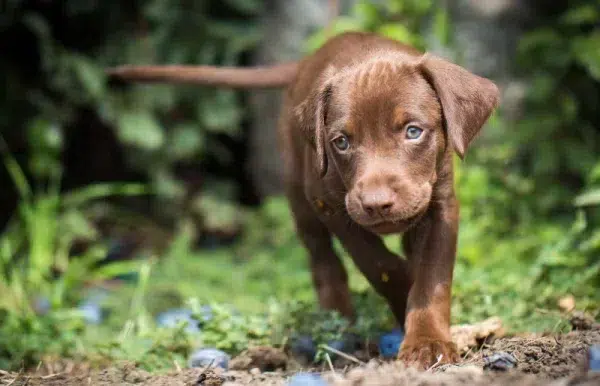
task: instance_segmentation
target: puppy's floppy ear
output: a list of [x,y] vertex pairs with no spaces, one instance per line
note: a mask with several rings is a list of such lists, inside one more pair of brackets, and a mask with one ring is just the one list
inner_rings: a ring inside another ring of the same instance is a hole
[[323,82],[308,96],[306,100],[299,105],[296,110],[296,115],[299,121],[305,136],[315,151],[317,159],[317,164],[319,176],[322,177],[326,174],[328,167],[328,163],[326,151],[326,129],[329,104],[333,90],[333,82],[331,78],[334,71],[334,67],[329,67],[322,75]]
[[438,95],[441,103],[448,136],[457,154],[462,158],[471,142],[479,132],[499,102],[499,90],[493,82],[487,79],[473,74],[459,66],[432,55],[426,54],[422,58],[419,64],[421,70],[426,79],[432,84]]
[[315,147],[317,158],[318,171],[321,178],[326,174],[328,166],[327,154],[326,153],[326,128],[329,103],[332,91],[332,87],[331,83],[327,83],[317,97],[316,103],[315,120],[315,129],[314,133]]

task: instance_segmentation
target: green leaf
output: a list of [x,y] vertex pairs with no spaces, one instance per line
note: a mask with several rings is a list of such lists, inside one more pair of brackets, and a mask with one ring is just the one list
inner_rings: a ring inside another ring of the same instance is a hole
[[123,143],[137,147],[146,150],[150,151],[159,149],[165,143],[165,136],[162,128],[155,118],[150,113],[144,112],[124,112],[118,119],[118,133],[119,137]]
[[[331,26],[331,37],[345,32],[356,31],[364,31],[366,27],[358,20],[354,18],[341,16],[336,19]],[[304,45],[305,47],[304,51],[308,53],[315,51],[320,47],[328,40],[329,36],[327,35],[325,30],[322,30],[317,33],[307,38]]]
[[95,200],[104,198],[120,196],[131,196],[144,195],[150,193],[149,189],[146,185],[131,183],[99,183],[90,185],[74,190],[70,192],[64,193],[62,200],[63,207],[68,208],[77,207]]
[[256,15],[260,13],[264,8],[263,1],[257,0],[225,0],[225,4],[226,3],[237,11],[243,12],[248,15]]
[[595,206],[600,205],[600,188],[595,189],[582,194],[576,197],[574,201],[574,204],[579,207],[584,206]]
[[600,162],[597,162],[589,174],[589,181],[593,183],[598,182],[600,182]]
[[577,61],[586,67],[591,76],[600,81],[600,30],[598,30],[588,36],[575,38],[572,44],[572,49]]
[[360,22],[363,25],[367,28],[372,28],[380,23],[381,18],[380,15],[379,7],[375,4],[371,2],[358,2],[352,9],[352,13]]
[[46,151],[59,152],[62,148],[64,144],[63,134],[59,126],[45,119],[38,117],[30,122],[28,126],[28,142],[33,148],[39,151]]
[[105,85],[106,83],[103,69],[96,63],[90,59],[82,56],[73,56],[71,59],[76,74],[79,81],[85,90],[94,100],[101,100],[105,94]]
[[212,97],[207,98],[198,106],[198,118],[203,126],[210,130],[220,132],[226,132],[232,134],[237,134],[239,125],[242,118],[242,111],[237,102],[235,93],[230,90],[216,90]]
[[204,138],[203,134],[198,126],[190,123],[191,124],[183,124],[176,126],[170,136],[167,151],[173,158],[179,160],[192,158],[192,157],[196,156],[203,147],[204,143]]
[[81,211],[70,209],[61,215],[59,220],[60,229],[63,237],[67,236],[71,238],[79,238],[89,240],[93,240],[98,236],[97,231],[91,223]]
[[125,261],[112,262],[109,264],[107,264],[95,269],[91,274],[91,279],[100,281],[116,277],[116,276],[128,274],[135,272],[139,272],[143,262],[139,260],[127,260]]
[[447,9],[441,6],[437,7],[434,15],[433,26],[434,34],[443,46],[449,44],[451,37],[451,29],[450,18]]
[[550,28],[540,28],[526,34],[519,40],[517,49],[520,61],[528,67],[533,67],[537,69],[541,67],[546,67],[554,69],[564,69],[572,58],[572,53],[568,48],[569,40],[557,30]]
[[28,200],[32,194],[32,190],[26,177],[25,173],[9,149],[2,135],[0,135],[0,155],[2,155],[4,165],[6,168],[20,196],[21,200]]
[[401,24],[397,23],[388,23],[383,25],[379,27],[378,32],[382,35],[401,42],[410,45],[418,43],[418,38],[408,28]]
[[569,9],[566,13],[561,16],[560,22],[566,25],[577,26],[583,24],[592,24],[597,23],[600,19],[600,13],[597,7],[591,4],[588,4]]

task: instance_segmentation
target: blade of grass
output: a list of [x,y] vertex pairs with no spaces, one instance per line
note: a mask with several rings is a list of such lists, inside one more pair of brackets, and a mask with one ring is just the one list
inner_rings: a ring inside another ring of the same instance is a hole
[[12,154],[3,136],[0,134],[0,154],[2,154],[4,164],[12,179],[14,184],[18,191],[21,199],[26,200],[30,199],[32,195],[32,191],[25,174],[23,170],[18,163]]
[[136,196],[150,194],[150,189],[146,186],[142,184],[130,183],[121,184],[109,183],[104,184],[96,184],[84,187],[64,194],[63,197],[63,207],[76,207],[92,200],[114,196]]

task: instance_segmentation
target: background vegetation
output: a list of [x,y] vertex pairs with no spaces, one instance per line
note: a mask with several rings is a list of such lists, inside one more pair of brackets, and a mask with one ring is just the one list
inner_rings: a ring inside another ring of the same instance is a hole
[[[179,2],[172,0],[149,0],[125,7],[121,2],[85,0],[54,2],[14,0],[4,2],[0,18],[0,76],[5,92],[0,103],[0,149],[4,167],[0,173],[0,369],[34,365],[51,355],[102,362],[118,358],[137,359],[150,369],[172,366],[173,359],[182,361],[193,347],[207,344],[234,353],[253,343],[283,344],[296,334],[311,333],[323,342],[349,329],[368,336],[392,327],[391,315],[347,259],[360,322],[350,328],[340,317],[316,311],[305,254],[295,235],[286,202],[281,196],[258,200],[240,166],[246,157],[247,115],[245,94],[221,89],[159,85],[109,86],[101,69],[120,63],[159,63],[245,65],[262,36],[258,17],[264,10],[263,2],[244,0]],[[569,329],[555,303],[564,295],[573,294],[579,307],[597,314],[600,302],[600,114],[600,2],[572,1],[537,6],[538,21],[521,37],[513,71],[526,82],[526,95],[521,118],[508,120],[500,108],[465,163],[457,163],[457,185],[462,206],[459,254],[455,277],[453,313],[454,323],[472,322],[498,314],[512,331]],[[452,14],[437,2],[416,0],[390,0],[378,2],[358,1],[348,14],[337,19],[333,30],[372,30],[425,49],[431,45],[447,47],[460,63],[461,52],[453,51]],[[153,319],[160,312],[173,307],[188,307],[199,314],[210,303],[214,317],[201,325],[201,333],[159,329]],[[325,39],[322,31],[307,39],[306,52],[316,49]],[[103,306],[100,316],[89,312],[88,304]],[[388,239],[391,248],[399,249],[398,239]]]

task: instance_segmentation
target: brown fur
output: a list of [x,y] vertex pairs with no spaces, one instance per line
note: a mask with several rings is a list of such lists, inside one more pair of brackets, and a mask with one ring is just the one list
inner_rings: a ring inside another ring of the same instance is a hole
[[143,82],[163,82],[189,84],[216,85],[234,88],[279,88],[288,85],[297,73],[298,62],[291,62],[272,66],[257,67],[244,69],[209,66],[164,65],[150,66],[121,66],[109,69],[105,72],[111,77]]
[[[337,310],[348,317],[353,316],[345,269],[332,247],[332,236],[338,237],[357,265],[378,293],[387,300],[399,323],[405,325],[406,337],[398,358],[423,368],[431,366],[442,355],[440,363],[457,362],[459,357],[450,337],[450,308],[452,277],[455,259],[459,209],[453,186],[453,151],[463,156],[498,102],[498,89],[494,84],[442,59],[421,53],[397,42],[368,33],[347,33],[333,38],[315,53],[301,61],[285,95],[280,122],[280,135],[286,190],[294,216],[298,233],[309,254],[314,284],[322,307]],[[406,259],[400,258],[385,247],[379,235],[404,232],[403,243]],[[407,138],[408,126],[416,126],[424,131],[417,140]],[[348,137],[349,149],[342,151],[336,149],[335,144],[343,133]]]

